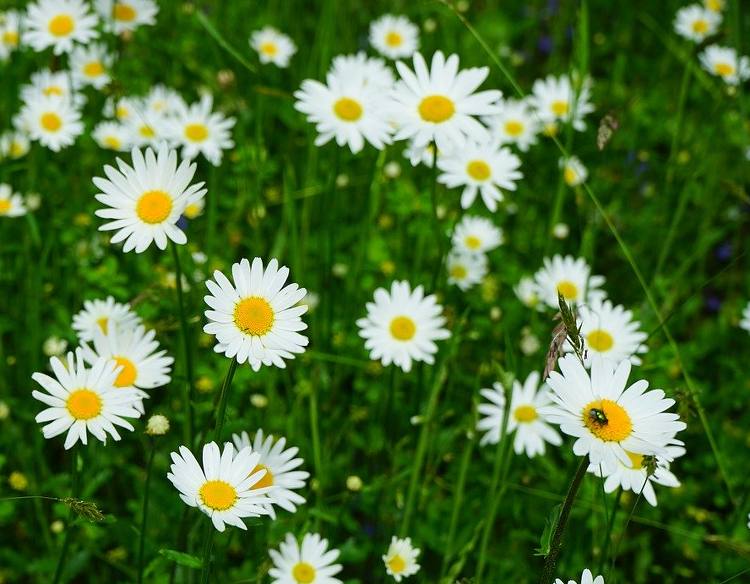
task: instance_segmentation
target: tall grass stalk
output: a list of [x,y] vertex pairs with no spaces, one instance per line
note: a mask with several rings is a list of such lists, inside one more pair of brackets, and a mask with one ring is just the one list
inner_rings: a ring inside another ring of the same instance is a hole
[[186,402],[186,412],[183,439],[188,448],[192,448],[194,439],[194,372],[192,356],[192,345],[183,284],[183,273],[180,258],[180,253],[177,244],[171,242],[174,263],[179,315],[187,382],[185,387],[184,398]]
[[146,467],[146,475],[143,498],[138,552],[137,565],[138,574],[137,579],[137,584],[142,584],[143,580],[145,537],[147,526],[148,511],[150,491],[150,486],[153,463],[156,449],[154,437],[149,436],[149,452]]

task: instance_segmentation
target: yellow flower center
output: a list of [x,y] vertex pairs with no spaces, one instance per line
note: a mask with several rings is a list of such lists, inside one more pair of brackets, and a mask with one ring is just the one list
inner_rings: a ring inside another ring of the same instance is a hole
[[139,132],[142,137],[148,138],[152,138],[156,136],[154,129],[150,126],[146,124],[145,124],[140,127]]
[[49,86],[43,89],[42,92],[45,96],[52,96],[50,95],[62,96],[64,93],[62,88],[58,86]]
[[132,361],[125,357],[119,356],[115,356],[112,358],[116,361],[117,365],[122,367],[122,368],[115,381],[115,386],[119,388],[132,386],[136,380],[137,374],[137,369]]
[[473,179],[479,181],[485,181],[491,177],[491,168],[484,160],[473,160],[468,163],[466,169],[467,174]]
[[395,31],[391,31],[387,33],[385,40],[387,45],[394,48],[401,46],[403,43],[403,39],[402,35]]
[[298,584],[309,584],[315,581],[316,571],[314,567],[308,563],[304,562],[299,562],[292,568],[292,576]]
[[732,75],[735,71],[734,66],[728,63],[716,63],[714,66],[714,71],[719,75],[723,77]]
[[13,46],[17,46],[19,38],[18,33],[14,31],[5,31],[2,36],[2,40],[5,45]]
[[50,132],[57,132],[62,126],[62,120],[58,114],[52,112],[48,112],[43,114],[40,118],[40,123],[42,127],[46,130]]
[[556,123],[552,122],[545,125],[543,129],[543,134],[550,137],[555,137],[558,133],[559,129]]
[[275,56],[278,52],[278,46],[273,42],[268,41],[260,44],[260,52],[266,55],[271,56]]
[[617,403],[608,399],[592,401],[583,408],[582,415],[584,423],[591,433],[601,440],[608,442],[619,442],[627,438],[632,430],[632,421],[627,411]]
[[520,122],[515,120],[511,120],[505,123],[505,132],[509,135],[514,137],[518,137],[522,134],[524,129],[524,125]]
[[96,320],[96,321],[100,328],[104,334],[107,334],[108,330],[108,318],[106,317],[102,317]]
[[563,280],[558,283],[557,288],[558,292],[567,300],[575,300],[578,295],[578,289],[576,285],[572,282],[568,280]]
[[83,72],[86,76],[91,77],[96,77],[101,76],[104,72],[104,68],[101,62],[97,61],[93,61],[85,64],[83,68]]
[[185,128],[185,136],[190,140],[196,142],[201,142],[207,139],[209,134],[208,129],[205,125],[198,123],[188,124]]
[[8,213],[10,210],[12,205],[9,199],[0,199],[0,215],[4,215]]
[[724,4],[724,0],[708,0],[704,3],[708,9],[714,12],[722,11]]
[[596,329],[589,333],[586,338],[588,346],[593,350],[599,352],[605,352],[610,350],[614,344],[614,340],[611,334],[602,329]]
[[465,266],[461,265],[453,265],[450,270],[450,275],[453,279],[458,280],[462,280],[466,278],[468,274],[468,271]]
[[442,123],[452,118],[455,112],[455,105],[453,101],[447,97],[442,95],[432,95],[424,98],[419,105],[419,114],[424,121],[435,123]]
[[121,141],[117,137],[113,136],[106,136],[103,141],[106,147],[115,150],[119,150],[121,147]]
[[556,116],[561,117],[567,114],[569,110],[569,105],[568,101],[560,100],[556,100],[550,106],[551,110]]
[[702,19],[698,19],[693,22],[692,27],[693,32],[700,34],[705,34],[708,30],[708,22]]
[[11,157],[16,158],[20,157],[25,153],[25,149],[24,145],[17,141],[13,141],[10,146],[9,152]]
[[72,417],[78,420],[88,420],[96,417],[102,412],[102,400],[98,394],[88,389],[82,388],[71,392],[66,401],[66,407]]
[[53,36],[62,37],[69,35],[74,29],[75,23],[72,17],[66,14],[60,14],[55,16],[49,21],[48,30]]
[[113,11],[113,15],[116,20],[126,22],[130,22],[136,19],[137,13],[135,9],[131,5],[119,2],[114,5]]
[[256,336],[262,336],[268,333],[272,329],[275,319],[275,313],[269,302],[264,298],[257,296],[250,296],[237,303],[234,310],[234,322],[239,329],[246,334]]
[[253,489],[257,489],[274,486],[274,477],[269,468],[263,464],[259,464],[251,471],[251,475],[264,469],[266,472],[258,482],[254,484],[251,488]]
[[136,212],[139,218],[144,222],[150,224],[155,224],[162,223],[170,214],[173,204],[172,198],[166,192],[159,190],[152,190],[144,193],[139,199],[136,205]]
[[403,557],[397,554],[390,558],[387,563],[392,573],[399,574],[405,570],[406,563]]
[[642,454],[638,454],[627,451],[624,451],[629,458],[631,462],[631,468],[635,470],[640,470],[643,466],[643,460],[644,456]]
[[199,491],[199,495],[202,502],[206,507],[216,511],[224,511],[232,507],[235,503],[237,499],[237,494],[235,488],[227,482],[220,480],[210,480],[203,484]]
[[363,113],[363,109],[359,102],[353,99],[347,97],[343,97],[336,101],[333,107],[334,112],[338,118],[348,122],[356,121],[360,119]]
[[199,205],[195,203],[190,203],[192,204],[187,205],[183,213],[188,219],[193,219],[200,215],[202,209]]
[[569,186],[573,186],[578,180],[578,176],[574,169],[570,166],[566,166],[564,170],[564,180]]
[[416,332],[416,324],[412,318],[405,316],[397,316],[391,321],[389,329],[392,337],[397,340],[404,341],[408,341],[412,339]]
[[129,112],[128,108],[122,105],[118,105],[116,108],[116,117],[119,119],[125,119],[129,117]]
[[532,422],[537,419],[538,415],[535,407],[530,405],[523,405],[516,408],[514,412],[514,416],[517,421],[523,423],[528,423]]
[[472,235],[470,235],[465,238],[465,243],[466,247],[473,250],[478,250],[481,246],[481,241],[479,237]]

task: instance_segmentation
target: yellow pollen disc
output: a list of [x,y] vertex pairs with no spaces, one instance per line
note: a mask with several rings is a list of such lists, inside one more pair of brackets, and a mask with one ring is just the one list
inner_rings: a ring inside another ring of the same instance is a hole
[[481,247],[481,241],[479,237],[472,235],[470,235],[465,238],[465,244],[469,249],[476,250]]
[[196,203],[192,203],[187,205],[183,213],[185,217],[189,219],[193,219],[197,217],[201,212],[201,208]]
[[69,35],[74,30],[75,24],[73,18],[66,14],[58,14],[49,21],[48,30],[53,36],[62,37]]
[[599,352],[605,352],[610,350],[614,344],[614,340],[611,334],[602,329],[597,329],[592,331],[587,335],[586,340],[589,347],[593,350]]
[[558,292],[568,301],[577,299],[578,294],[578,289],[576,285],[572,282],[568,280],[563,280],[558,283],[557,288]]
[[203,484],[199,491],[199,495],[202,502],[206,507],[216,511],[224,511],[232,507],[235,503],[237,499],[237,494],[235,488],[227,482],[220,480],[210,480]]
[[304,562],[299,562],[292,568],[292,576],[298,584],[310,584],[315,581],[316,571],[314,567],[308,563]]
[[64,93],[62,89],[58,86],[48,86],[42,90],[42,93],[46,96],[56,95],[57,96],[62,96]]
[[442,95],[431,95],[423,99],[420,104],[418,109],[421,117],[424,121],[435,123],[442,123],[452,118],[455,112],[455,103],[450,99]]
[[125,119],[130,116],[129,115],[129,110],[124,106],[121,105],[116,107],[116,115],[118,119]]
[[458,280],[462,280],[466,278],[468,274],[468,271],[465,266],[461,265],[454,265],[450,270],[450,275],[453,279]]
[[553,122],[554,123],[549,123],[545,125],[543,131],[544,135],[551,137],[557,136],[559,129],[557,124]]
[[572,186],[578,181],[578,176],[574,169],[569,166],[566,166],[563,173],[565,182],[570,186]]
[[40,123],[42,127],[46,130],[50,132],[57,132],[62,126],[62,120],[59,115],[51,112],[43,113],[40,119]]
[[263,470],[267,471],[260,480],[251,487],[253,489],[257,489],[274,486],[274,477],[269,468],[263,464],[259,464],[251,471],[251,475],[259,471]]
[[104,68],[101,62],[93,61],[85,64],[83,68],[83,72],[86,76],[91,77],[96,77],[101,76],[104,72]]
[[708,30],[708,23],[704,20],[700,19],[693,22],[692,27],[693,32],[700,34],[705,34]]
[[136,213],[143,222],[150,224],[156,224],[164,222],[170,214],[173,204],[172,198],[165,192],[160,190],[150,190],[141,195],[136,205]]
[[66,401],[66,407],[72,417],[78,420],[88,420],[96,417],[101,413],[102,407],[102,401],[99,395],[93,391],[84,388],[71,392]]
[[132,386],[136,380],[137,374],[137,370],[133,362],[127,358],[119,356],[114,356],[113,358],[116,362],[118,367],[119,365],[122,369],[115,381],[115,386],[119,388]]
[[514,137],[518,137],[522,134],[524,129],[524,125],[518,121],[512,120],[505,123],[505,132],[509,135]]
[[25,147],[20,143],[16,141],[11,143],[9,151],[11,157],[16,158],[22,156],[25,152]]
[[491,168],[485,161],[479,160],[473,160],[468,163],[466,169],[467,174],[473,179],[479,181],[484,181],[490,178],[491,174]]
[[251,296],[243,299],[235,305],[234,314],[234,322],[239,329],[246,334],[256,336],[262,336],[268,333],[272,329],[275,319],[275,313],[269,302],[264,298],[256,296]]
[[202,124],[197,123],[193,124],[188,124],[185,128],[184,132],[186,137],[190,140],[196,142],[200,142],[205,140],[209,136],[208,128]]
[[336,101],[333,107],[334,112],[338,118],[348,122],[356,121],[360,119],[363,113],[363,109],[359,102],[351,98],[343,97]]
[[401,46],[403,43],[403,37],[399,33],[394,31],[390,31],[386,36],[385,40],[387,45],[394,48]]
[[136,19],[137,14],[135,9],[131,5],[119,2],[114,5],[113,12],[114,18],[119,21],[130,22]]
[[108,330],[108,318],[106,317],[102,317],[96,320],[96,321],[100,328],[104,334],[107,334]]
[[583,408],[582,415],[584,423],[591,433],[600,439],[607,442],[619,442],[627,438],[632,430],[632,421],[626,410],[616,402],[606,399],[592,401]]
[[406,564],[405,560],[399,555],[397,554],[390,558],[387,563],[392,573],[399,574],[405,570]]
[[532,422],[537,419],[538,415],[535,407],[530,405],[523,405],[516,408],[514,412],[514,416],[517,421],[524,423],[528,423]]
[[552,103],[550,107],[551,111],[557,116],[559,117],[563,116],[567,114],[569,109],[569,105],[567,101],[557,100]]
[[624,451],[629,458],[631,462],[633,470],[638,470],[643,468],[643,460],[644,456],[642,454],[638,454],[627,451]]
[[11,208],[11,204],[10,200],[6,199],[0,199],[0,215],[4,215],[8,213],[9,212]]
[[113,136],[106,136],[103,141],[106,146],[111,149],[115,150],[119,150],[121,147],[121,141],[117,137]]
[[19,38],[17,32],[13,31],[4,31],[2,38],[3,44],[11,46],[17,46]]
[[260,52],[266,55],[271,56],[275,56],[278,52],[278,48],[276,44],[272,42],[268,41],[261,44],[260,47]]
[[416,330],[416,324],[410,317],[404,316],[397,316],[391,321],[389,329],[392,337],[397,340],[402,341],[409,341],[415,336]]
[[735,71],[734,66],[728,63],[716,63],[714,66],[714,71],[719,75],[723,77],[732,75]]
[[705,4],[708,9],[714,12],[722,11],[724,4],[724,0],[708,0]]
[[156,136],[155,132],[151,126],[146,125],[142,125],[139,130],[139,132],[143,137],[148,138],[152,138]]

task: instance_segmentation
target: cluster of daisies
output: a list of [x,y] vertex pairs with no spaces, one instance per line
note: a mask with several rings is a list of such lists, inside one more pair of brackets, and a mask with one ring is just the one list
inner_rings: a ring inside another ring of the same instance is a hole
[[449,284],[454,284],[464,291],[482,282],[488,271],[488,263],[487,254],[503,244],[504,239],[503,230],[493,224],[491,220],[484,217],[467,215],[462,218],[453,231],[452,240],[452,248],[446,261]]

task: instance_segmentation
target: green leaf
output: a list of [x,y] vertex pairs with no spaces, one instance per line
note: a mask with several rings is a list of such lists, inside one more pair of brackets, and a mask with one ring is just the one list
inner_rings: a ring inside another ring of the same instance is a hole
[[173,561],[179,565],[194,569],[201,569],[203,565],[202,559],[192,555],[174,550],[168,549],[159,549],[159,554],[172,561]]
[[535,551],[535,555],[540,556],[548,556],[550,549],[552,536],[559,520],[562,505],[558,503],[551,511],[545,522],[545,526],[540,539],[540,546]]

